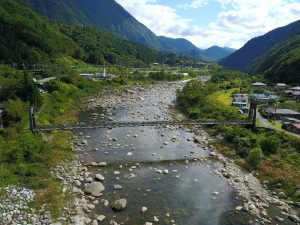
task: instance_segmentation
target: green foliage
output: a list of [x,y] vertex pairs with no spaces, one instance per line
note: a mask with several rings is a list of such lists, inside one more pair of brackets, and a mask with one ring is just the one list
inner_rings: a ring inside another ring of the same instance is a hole
[[281,143],[279,138],[275,136],[268,136],[263,139],[262,140],[260,144],[263,151],[265,155],[273,154],[277,153],[277,152],[279,148]]
[[[131,15],[114,1],[100,0],[91,0],[87,1],[79,0],[50,0],[46,1],[32,0],[20,0],[36,10],[42,15],[54,20],[69,24],[81,24],[86,27],[91,27],[111,33],[126,40],[141,44],[163,52],[171,52],[177,54],[187,55],[196,60],[204,60],[208,58],[204,56],[203,51],[202,51],[187,40],[182,38],[176,39],[168,38],[160,36],[156,36],[152,31],[139,22]],[[109,59],[110,62],[120,60],[118,55],[116,55],[114,51],[107,51],[105,57]],[[96,60],[103,57],[96,51],[89,55],[91,56],[90,60]],[[137,58],[143,57],[143,52],[139,52]],[[174,61],[171,57],[168,63],[173,63]]]
[[183,79],[183,75],[173,74],[163,71],[160,72],[153,72],[149,73],[149,78],[155,80],[161,81],[165,80],[172,81],[179,80]]
[[28,104],[27,104],[23,101],[19,99],[14,100],[12,99],[11,99],[6,102],[5,116],[4,119],[6,127],[8,125],[6,121],[12,121],[16,123],[19,122],[25,118],[29,117],[28,116]]
[[251,150],[247,158],[247,162],[255,169],[259,166],[260,163],[263,158],[263,154],[261,149],[260,148],[256,148],[252,150]]
[[38,89],[37,86],[33,80],[32,76],[30,75],[26,72],[24,72],[24,77],[23,75],[22,83],[23,87],[20,94],[21,95],[23,100],[26,101],[27,101],[31,104],[29,105],[35,105],[33,106],[40,107],[42,104],[42,98]]
[[81,59],[86,62],[93,64],[103,64],[105,61],[111,64],[126,65],[126,66],[143,67],[147,66],[149,63],[154,62],[159,60],[160,54],[156,51],[144,46],[140,45],[115,37],[110,34],[105,33],[91,28],[86,28],[71,26],[61,25],[61,32],[65,34],[80,46],[83,50],[77,52],[77,57]]
[[300,35],[299,35],[277,45],[261,57],[256,60],[251,71],[253,73],[260,73],[264,75],[266,79],[273,83],[282,82],[292,84],[296,84],[300,83],[300,65],[299,67],[300,61]]
[[208,97],[209,95],[213,93],[219,89],[217,85],[213,83],[209,83],[204,86],[200,81],[193,80],[193,81],[188,82],[186,86],[182,90],[177,93],[177,107],[183,112],[193,119],[214,119],[221,120],[236,119],[240,117],[235,109],[231,107],[223,105]]
[[0,60],[4,60],[4,62],[29,63],[34,63],[44,61],[59,54],[72,55],[78,46],[63,34],[61,34],[57,26],[53,23],[49,22],[35,13],[30,9],[20,4],[14,0],[3,0],[0,4],[0,35],[1,39],[0,44]]
[[1,152],[1,161],[7,163],[12,163],[16,164],[21,163],[38,163],[38,162],[42,163],[45,159],[45,154],[48,150],[46,147],[46,143],[37,138],[31,133],[20,133],[14,141],[11,141],[2,147]]
[[[15,0],[3,0],[0,4],[0,61],[7,63],[17,63],[22,67],[23,63],[27,64],[45,63],[50,64],[58,59],[65,57],[73,58],[92,64],[103,64],[106,62],[115,65],[120,65],[140,67],[145,67],[154,62],[167,63],[176,65],[180,63],[195,63],[191,58],[183,57],[174,54],[170,55],[162,54],[148,47],[125,40],[108,33],[87,27],[58,24],[40,16],[31,9]],[[46,71],[52,74],[58,71]]]

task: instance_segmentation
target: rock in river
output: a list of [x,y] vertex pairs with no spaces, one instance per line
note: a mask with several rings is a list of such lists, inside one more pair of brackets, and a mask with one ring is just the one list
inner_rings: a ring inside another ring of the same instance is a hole
[[147,211],[148,210],[147,207],[142,207],[141,212],[143,212],[143,213]]
[[117,211],[121,211],[125,209],[127,204],[127,200],[125,199],[121,199],[117,200],[111,204],[112,209]]
[[105,190],[105,188],[101,182],[92,182],[94,183],[86,184],[86,185],[84,189],[84,191],[87,195],[88,194],[95,196],[95,197],[100,196],[100,193]]
[[95,177],[96,180],[100,181],[104,181],[106,179],[100,174],[96,174]]
[[300,223],[300,219],[295,215],[291,215],[293,214],[289,215],[290,220],[291,220],[296,223]]

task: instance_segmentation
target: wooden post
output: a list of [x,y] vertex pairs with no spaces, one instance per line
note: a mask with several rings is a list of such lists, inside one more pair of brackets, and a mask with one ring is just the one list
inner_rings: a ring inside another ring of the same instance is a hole
[[257,110],[257,106],[256,102],[253,101],[255,100],[251,100],[250,103],[250,105],[249,118],[248,118],[251,123],[252,127],[255,127],[256,125]]
[[34,133],[36,128],[36,123],[35,119],[34,110],[33,106],[30,106],[29,109],[29,114],[30,130],[33,134]]

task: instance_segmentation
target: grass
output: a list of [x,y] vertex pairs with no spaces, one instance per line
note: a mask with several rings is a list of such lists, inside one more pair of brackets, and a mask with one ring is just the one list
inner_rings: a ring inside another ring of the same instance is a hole
[[300,185],[300,158],[299,154],[294,154],[296,153],[292,151],[288,151],[282,154],[281,153],[274,155],[263,160],[259,167],[259,176],[260,180],[268,180],[270,183],[270,188],[273,189],[273,186],[280,182],[283,186],[280,190],[285,192],[287,196],[291,197],[291,200],[298,201],[300,200],[300,196],[298,192]]
[[269,121],[270,125],[271,125],[278,129],[282,129],[282,124],[279,123],[275,121],[271,121],[270,123]]
[[232,99],[233,101],[232,94],[237,90],[235,89],[229,89],[231,90],[219,91],[215,92],[207,97],[210,98],[208,99],[214,100],[226,106],[231,106],[232,104]]

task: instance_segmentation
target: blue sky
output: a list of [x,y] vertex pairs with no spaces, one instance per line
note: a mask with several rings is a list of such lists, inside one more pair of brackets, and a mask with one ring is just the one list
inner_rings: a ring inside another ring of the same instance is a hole
[[240,48],[249,40],[254,37],[259,36],[275,28],[286,25],[292,22],[300,19],[300,0],[115,0],[121,5],[138,20],[144,24],[156,34],[174,38],[186,38],[200,48],[207,48],[213,45],[224,47]]

